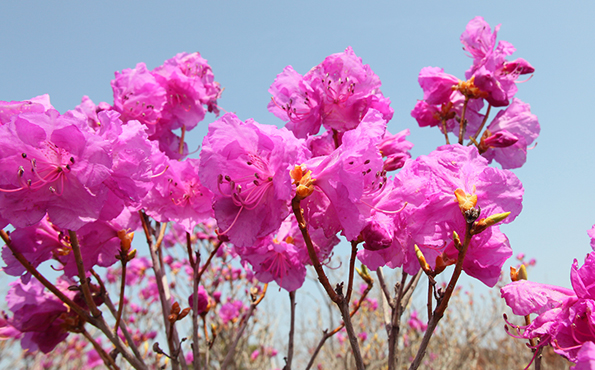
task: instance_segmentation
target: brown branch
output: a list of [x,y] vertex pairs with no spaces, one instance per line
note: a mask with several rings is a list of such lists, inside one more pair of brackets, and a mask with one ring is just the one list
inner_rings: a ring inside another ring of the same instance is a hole
[[[345,325],[343,321],[340,325],[330,332],[326,328],[323,332],[323,336],[319,342],[311,357],[309,362],[306,368],[308,370],[312,367],[317,356],[326,341],[340,331]],[[362,304],[366,298],[373,286],[373,282],[369,284],[362,294],[356,306],[350,313],[350,317],[353,317],[359,310]]]
[[265,284],[262,292],[260,296],[256,299],[256,297],[252,297],[253,301],[250,306],[249,310],[246,316],[242,320],[240,327],[232,344],[221,365],[221,369],[227,369],[234,356],[235,350],[251,316],[259,303],[261,302],[265,295],[267,290],[268,284]]
[[337,291],[333,290],[324,271],[314,248],[311,238],[307,229],[307,223],[303,216],[303,212],[300,205],[300,198],[296,195],[292,201],[292,209],[296,217],[297,222],[305,241],[310,259],[317,273],[318,279],[333,302],[338,306],[344,321],[345,326],[353,354],[357,369],[363,370],[364,366],[358,341],[354,331],[349,310],[349,303],[341,292],[342,283],[337,286]]
[[283,370],[291,370],[294,348],[294,337],[295,315],[295,299],[296,291],[291,291],[293,292],[289,292],[290,302],[290,326],[288,346],[288,353],[286,359],[286,363]]
[[212,259],[216,254],[219,248],[221,247],[222,243],[221,241],[218,241],[214,249],[209,256],[205,264],[201,270],[198,275],[198,280],[201,281],[199,280],[203,277],[202,276],[210,264],[210,263]]
[[127,258],[126,257],[127,253],[121,253],[119,257],[124,257],[120,259],[122,266],[122,270],[121,283],[119,299],[118,308],[116,316],[116,322],[114,326],[114,331],[117,335],[117,330],[120,325],[121,320],[123,312],[124,304],[125,285],[126,275]]
[[457,262],[453,274],[445,291],[439,300],[430,320],[429,320],[427,328],[415,358],[409,369],[410,370],[416,370],[420,365],[422,360],[425,355],[429,342],[438,323],[443,316],[449,301],[454,291],[463,268],[463,262],[471,240],[471,228],[474,223],[467,223],[464,242],[459,252]]
[[162,268],[162,262],[156,252],[159,247],[165,233],[166,223],[161,224],[157,243],[153,247],[152,238],[149,233],[149,228],[146,215],[141,210],[140,212],[142,225],[145,232],[152,262],[161,305],[164,324],[166,331],[166,335],[169,351],[171,357],[173,370],[178,370],[180,364],[186,369],[186,364],[185,359],[181,350],[181,344],[176,348],[179,342],[177,331],[174,325],[170,325],[169,319],[170,311],[170,293],[167,283],[167,279]]
[[18,251],[13,246],[9,236],[4,230],[0,230],[0,236],[15,257],[25,268],[33,276],[45,287],[77,314],[85,321],[91,321],[93,318],[84,309],[69,298],[53,284],[49,281]]
[[77,236],[75,231],[69,230],[70,242],[75,259],[82,291],[86,303],[90,310],[93,317],[101,317],[101,311],[97,307],[93,299],[88,283],[81,252],[80,247]]
[[[482,130],[486,123],[490,113],[492,105],[490,104],[489,104],[485,115],[483,120],[480,126],[476,132],[472,137],[472,139],[476,140],[479,136]],[[467,144],[470,145],[471,143]]]
[[349,274],[348,289],[345,298],[348,304],[350,301],[353,287],[354,275],[355,266],[355,262],[357,255],[357,245],[358,245],[357,241],[351,241],[351,244],[352,248],[349,269]]
[[309,256],[316,271],[318,279],[333,302],[340,304],[340,299],[337,293],[333,289],[323,269],[318,257],[315,252],[314,247],[307,229],[307,224],[304,218],[300,205],[300,201],[297,197],[292,200],[292,209],[296,218],[297,222],[306,244]]
[[[95,278],[100,286],[101,290],[102,298],[104,302],[108,308],[113,317],[116,317],[117,312],[115,306],[112,301],[106,289],[105,285],[99,275],[91,268],[91,273]],[[119,322],[119,327],[123,333],[127,343],[136,357],[136,358],[141,359],[142,357],[128,329],[127,325],[123,319]]]
[[121,370],[116,364],[113,358],[107,353],[105,351],[97,341],[95,341],[93,337],[82,327],[82,334],[92,345],[104,362],[104,363],[108,368],[116,370]]
[[461,114],[459,126],[460,126],[459,137],[459,141],[457,142],[461,145],[463,144],[464,136],[466,128],[467,123],[465,119],[466,110],[468,105],[469,99],[468,95],[467,97],[466,95],[462,110],[462,114]]
[[[198,292],[199,282],[198,269],[200,261],[200,256],[197,252],[196,258],[197,257],[196,263],[192,264],[193,270],[193,292],[192,313],[193,335],[193,342],[192,346],[193,354],[193,370],[200,370],[200,354],[199,347],[198,324],[198,314],[197,310],[198,306]],[[206,330],[206,324],[205,327]]]

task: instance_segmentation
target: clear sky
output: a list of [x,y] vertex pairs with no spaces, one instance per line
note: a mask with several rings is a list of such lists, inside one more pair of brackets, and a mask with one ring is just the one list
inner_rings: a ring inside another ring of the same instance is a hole
[[[381,79],[383,94],[391,99],[395,114],[388,128],[393,133],[410,127],[414,156],[428,153],[444,141],[437,129],[419,128],[409,113],[422,94],[416,79],[420,69],[427,66],[443,67],[446,72],[462,78],[472,60],[464,55],[459,38],[469,20],[480,14],[493,26],[502,23],[498,39],[510,42],[518,49],[512,58],[523,57],[536,68],[533,78],[519,86],[518,97],[530,105],[542,125],[537,147],[529,153],[526,165],[515,172],[525,186],[524,210],[512,224],[503,227],[516,254],[522,252],[539,262],[530,273],[530,279],[546,283],[569,286],[569,272],[573,258],[581,260],[591,250],[586,232],[595,222],[595,155],[593,114],[595,41],[595,3],[587,1],[566,2],[552,1],[357,1],[137,1],[13,1],[0,3],[0,100],[25,100],[44,93],[50,94],[52,104],[61,112],[74,108],[86,94],[95,102],[113,102],[110,82],[115,72],[144,61],[151,70],[177,53],[199,51],[212,67],[216,78],[225,89],[219,106],[235,113],[242,119],[253,118],[260,123],[283,124],[265,109],[270,97],[267,91],[277,74],[288,64],[304,74],[328,55],[339,52],[350,46]],[[189,134],[191,147],[198,147],[209,123],[216,119],[208,114],[200,127]]]

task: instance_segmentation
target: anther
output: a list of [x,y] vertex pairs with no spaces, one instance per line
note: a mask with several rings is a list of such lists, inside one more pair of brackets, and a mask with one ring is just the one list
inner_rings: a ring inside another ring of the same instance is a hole
[[26,158],[27,156],[27,154],[25,153],[20,154],[22,155],[22,158]]
[[70,160],[73,165],[75,162],[75,161],[74,157],[70,157]]
[[231,179],[229,175],[226,175],[225,178],[226,181],[231,182]]
[[369,164],[370,163],[370,159],[369,159],[365,161],[364,164]]

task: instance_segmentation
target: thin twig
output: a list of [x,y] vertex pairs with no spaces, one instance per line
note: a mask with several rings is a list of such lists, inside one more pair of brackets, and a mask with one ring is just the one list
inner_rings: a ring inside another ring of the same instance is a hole
[[213,250],[209,256],[203,267],[200,271],[198,275],[198,280],[200,280],[202,276],[210,264],[210,263],[212,259],[216,254],[219,248],[221,247],[222,243],[221,241],[218,241]]
[[69,298],[61,291],[41,274],[12,244],[9,236],[4,230],[0,230],[0,236],[16,258],[25,268],[32,275],[45,287],[50,290],[53,294],[63,302],[76,313],[85,321],[91,321],[92,319],[88,312]]
[[[117,315],[116,309],[102,280],[92,267],[91,273],[95,278],[100,286],[101,290],[102,298],[104,302],[108,308],[113,317]],[[129,331],[126,323],[124,319],[122,319],[119,324],[119,328],[121,329],[124,336],[128,345],[131,349],[134,354],[137,358],[141,359],[142,357],[139,350],[132,337]]]
[[192,346],[193,354],[193,370],[200,370],[200,354],[199,347],[198,324],[198,292],[199,282],[198,269],[200,262],[200,255],[198,252],[196,255],[196,263],[193,264],[193,292],[192,313],[193,335],[193,342]]
[[[163,222],[160,226],[158,242],[153,247],[152,238],[149,234],[146,235],[153,266],[153,270],[155,274],[155,278],[161,303],[163,320],[165,328],[169,351],[172,361],[172,370],[178,370],[181,363],[184,369],[185,359],[182,353],[176,329],[174,325],[170,325],[169,319],[170,311],[170,294],[167,279],[162,269],[162,262],[157,253],[157,250],[163,238],[167,224]],[[141,221],[146,234],[149,230],[147,218],[141,210]]]
[[181,130],[181,134],[178,151],[180,153],[178,154],[183,154],[184,144],[185,135],[186,131],[186,126],[184,125],[182,125]]
[[295,299],[296,291],[291,291],[293,292],[289,292],[290,304],[290,327],[288,345],[288,351],[286,359],[286,363],[283,370],[291,370],[294,348],[294,337],[295,315]]
[[337,286],[337,291],[333,290],[323,269],[315,250],[307,228],[307,223],[303,216],[303,212],[300,205],[300,200],[297,195],[292,201],[292,209],[296,217],[297,222],[304,239],[311,261],[317,273],[318,279],[333,302],[338,306],[344,321],[345,327],[352,350],[357,369],[364,370],[363,358],[362,358],[357,337],[354,331],[349,310],[349,303],[340,291],[342,284]]
[[253,301],[250,306],[249,311],[243,319],[240,327],[232,344],[221,365],[221,369],[226,370],[233,358],[237,344],[238,344],[251,316],[259,303],[261,302],[265,295],[267,290],[268,284],[265,284],[262,292],[260,296],[256,300],[253,296]]
[[[323,332],[323,336],[320,340],[310,359],[310,360],[305,370],[309,370],[312,366],[319,352],[326,341],[340,331],[345,325],[343,321],[340,325],[330,332],[326,328]],[[362,304],[371,290],[373,286],[373,280],[366,288],[362,294],[355,308],[350,312],[350,317],[353,317],[359,310]]]
[[93,299],[88,283],[81,252],[80,247],[77,236],[75,231],[69,230],[70,242],[75,259],[82,291],[84,296],[85,302],[88,306],[93,317],[97,317],[101,316],[101,311],[97,307]]
[[472,223],[467,223],[464,242],[459,252],[456,265],[453,274],[445,291],[437,304],[437,306],[432,315],[431,321],[429,320],[427,328],[415,358],[409,369],[410,370],[416,370],[420,365],[422,360],[425,355],[427,347],[435,329],[438,323],[443,316],[449,301],[455,289],[459,277],[462,271],[464,259],[472,237],[471,232]]
[[82,327],[82,333],[85,338],[91,343],[96,351],[102,359],[107,367],[111,369],[118,370],[120,369],[116,364],[113,358],[107,353],[105,351],[97,341]]
[[443,133],[444,133],[446,144],[449,145],[450,143],[448,136],[448,134],[446,124],[446,118],[442,118],[441,122],[442,126]]
[[358,245],[357,241],[351,241],[351,244],[352,248],[349,269],[349,276],[348,287],[347,292],[345,298],[348,304],[350,301],[353,288],[354,274],[355,266],[355,262],[357,255],[357,245]]
[[[490,113],[492,105],[490,104],[489,104],[485,115],[483,120],[480,126],[476,132],[472,137],[473,139],[477,139],[486,123]],[[470,145],[470,144],[471,143],[467,144]]]
[[114,326],[114,331],[117,335],[117,330],[120,324],[123,312],[124,304],[125,285],[126,275],[126,267],[128,261],[126,257],[127,253],[121,253],[120,255],[121,259],[120,259],[122,266],[121,283],[119,301],[118,306],[118,310],[116,316],[116,322]]
[[459,135],[459,139],[458,143],[461,145],[463,144],[464,136],[466,128],[467,123],[465,119],[466,110],[468,105],[469,99],[468,95],[467,97],[466,95],[464,102],[460,119],[460,123],[459,124],[460,128]]

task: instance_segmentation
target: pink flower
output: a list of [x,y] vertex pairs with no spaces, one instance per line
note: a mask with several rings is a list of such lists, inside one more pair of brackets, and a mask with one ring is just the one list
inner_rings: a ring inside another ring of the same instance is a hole
[[[595,341],[595,318],[592,314],[595,310],[595,252],[591,252],[586,256],[584,265],[579,269],[577,259],[573,263],[571,271],[571,279],[573,290],[549,285],[520,280],[504,286],[501,290],[502,296],[515,314],[520,315],[538,314],[537,318],[528,326],[521,326],[510,325],[517,330],[517,335],[523,338],[538,338],[540,346],[551,344],[556,352],[573,362],[588,361],[591,350],[591,342]],[[585,345],[589,346],[583,351]]]
[[236,301],[226,303],[222,305],[219,311],[219,315],[224,325],[231,321],[238,319],[240,315],[246,308],[240,300],[234,300]]
[[58,226],[74,230],[91,221],[97,220],[102,207],[107,197],[107,188],[102,182],[109,178],[112,165],[109,143],[92,132],[86,122],[68,114],[62,116],[56,111],[51,109],[43,113],[23,113],[0,127],[0,206],[3,210],[3,216],[16,226],[21,227],[30,226],[38,222],[47,212],[54,223]]
[[424,67],[419,74],[418,81],[424,93],[424,101],[431,105],[440,105],[449,102],[454,87],[458,84],[459,80],[454,75],[446,74],[442,68],[434,67]]
[[269,111],[282,120],[287,121],[286,128],[294,133],[297,138],[305,138],[311,135],[315,135],[319,132],[322,121],[321,104],[322,106],[322,98],[319,90],[315,88],[290,66],[287,66],[277,77],[269,89],[269,93],[273,95],[268,106]]
[[505,58],[514,52],[515,48],[509,43],[501,40],[496,46],[497,33],[500,25],[496,26],[493,35],[489,24],[481,17],[477,17],[470,21],[460,38],[464,48],[474,60],[473,65],[466,73],[466,78],[470,79],[473,75],[475,86],[488,94],[487,101],[494,106],[506,106],[517,91],[516,81],[520,75],[533,73],[534,69],[529,63],[522,59],[509,62]]
[[540,130],[540,126],[536,116],[531,114],[529,105],[524,103],[518,99],[514,98],[511,104],[506,109],[499,112],[490,124],[481,138],[480,147],[482,154],[490,163],[493,159],[501,164],[504,169],[520,168],[526,161],[527,148],[538,137]]
[[217,100],[220,96],[222,91],[218,83],[214,81],[212,70],[205,59],[197,52],[191,54],[185,53],[180,53],[168,60],[161,66],[154,69],[151,73],[166,91],[167,102],[163,108],[161,126],[171,130],[184,127],[188,130],[193,129],[198,123],[204,119],[205,113],[202,105],[207,105],[208,111],[218,113]]
[[383,157],[386,157],[384,164],[384,169],[387,171],[393,171],[403,167],[407,159],[411,158],[409,151],[413,148],[413,144],[406,140],[406,136],[410,135],[410,129],[406,129],[394,135],[392,135],[387,131],[382,141],[377,145]]
[[[33,351],[40,350],[46,354],[53,350],[59,343],[66,339],[68,333],[65,321],[69,315],[67,307],[51,293],[45,290],[42,284],[33,278],[25,285],[19,280],[10,284],[11,287],[6,296],[7,307],[13,312],[13,316],[9,321],[10,325],[23,334],[21,338],[21,345],[23,349]],[[65,283],[56,285],[67,296],[73,300],[75,293],[66,289],[69,284]]]
[[389,106],[390,100],[384,97],[380,91],[381,81],[373,72],[368,65],[363,65],[361,59],[355,55],[350,46],[343,53],[339,53],[328,56],[322,63],[312,69],[303,77],[289,66],[278,76],[269,91],[273,96],[272,100],[268,107],[270,111],[280,118],[289,121],[287,128],[294,132],[297,137],[304,138],[318,133],[321,122],[328,131],[334,130],[340,132],[354,129],[370,109],[374,109],[382,113],[383,117],[387,122],[393,115],[393,110]]
[[587,231],[588,235],[589,236],[591,240],[590,241],[591,248],[595,250],[595,225],[593,225],[593,227],[589,230]]
[[148,126],[148,133],[152,134],[156,131],[157,125],[161,119],[162,115],[162,111],[167,101],[167,92],[152,73],[148,71],[144,63],[140,63],[133,69],[125,69],[121,72],[115,72],[115,79],[111,81],[114,98],[114,109],[120,113],[123,121],[137,120]]
[[[452,91],[446,103],[439,105],[432,105],[425,101],[418,101],[411,112],[411,116],[416,119],[420,127],[424,127],[428,126],[433,127],[437,126],[443,134],[445,129],[442,126],[442,120],[445,120],[446,128],[446,132],[451,132],[458,136],[459,132],[459,124],[463,109],[465,98],[459,91]],[[467,123],[465,134],[465,140],[475,134],[484,119],[484,115],[480,113],[484,103],[482,99],[472,99],[468,101],[465,116]]]
[[50,102],[49,94],[43,94],[45,95],[38,96],[26,101],[12,101],[10,102],[0,101],[0,125],[6,124],[12,120],[12,118],[17,116],[22,113],[29,112],[42,113],[50,109],[54,109]]
[[[201,284],[198,288],[198,293],[197,291],[198,299],[197,312],[199,315],[206,311],[209,305],[209,297],[206,291],[202,285]],[[194,293],[189,296],[188,301],[189,307],[192,308],[194,307]]]
[[195,226],[204,221],[208,220],[212,215],[212,203],[213,195],[209,189],[202,184],[199,178],[199,159],[187,159],[183,161],[171,160],[167,161],[167,169],[162,173],[152,179],[154,185],[142,202],[145,209],[150,216],[161,222],[173,221],[180,224],[186,231],[192,233]]
[[294,291],[302,286],[306,275],[306,269],[304,265],[300,260],[296,246],[292,244],[293,240],[291,238],[278,240],[270,235],[260,239],[254,247],[236,248],[239,254],[250,263],[257,279],[262,282],[265,283],[275,280],[279,286],[289,291]]
[[[413,274],[419,270],[419,263],[415,256],[414,245],[418,245],[424,254],[427,262],[434,268],[438,256],[444,252],[451,258],[456,258],[457,252],[452,242],[453,230],[460,235],[465,235],[465,221],[454,195],[455,189],[462,189],[467,194],[477,194],[477,207],[481,208],[481,217],[507,212],[512,212],[503,222],[511,222],[520,213],[523,190],[520,181],[509,171],[500,170],[487,166],[487,161],[480,156],[476,148],[457,145],[447,145],[439,148],[427,156],[421,156],[414,160],[408,161],[395,178],[393,198],[408,202],[407,206],[394,217],[394,237],[391,245],[383,250],[364,250],[358,253],[360,260],[372,269],[385,265],[393,268],[403,266],[407,273]],[[513,254],[505,235],[500,232],[497,226],[493,226],[472,237],[463,268],[466,273],[479,279],[487,285],[493,286],[498,280],[502,263]]]
[[311,177],[316,190],[303,201],[306,219],[316,228],[322,227],[328,237],[342,230],[349,241],[353,240],[359,236],[372,212],[377,201],[385,194],[386,174],[383,170],[383,160],[377,146],[382,139],[385,133],[386,122],[383,118],[381,113],[375,110],[370,110],[356,129],[348,131],[344,134],[341,146],[328,156],[316,157],[304,163],[303,168],[311,172]]
[[289,213],[288,203],[293,196],[294,188],[289,172],[296,164],[306,159],[309,154],[302,141],[298,140],[288,130],[259,124],[251,120],[242,123],[234,114],[228,113],[210,125],[208,134],[204,137],[200,160],[199,175],[201,183],[214,193],[213,207],[219,227],[219,232],[227,234],[231,242],[240,247],[253,245],[257,239],[265,236],[278,229],[282,222]]
[[576,357],[576,365],[571,367],[570,370],[589,370],[595,368],[595,344],[592,340],[583,344]]

